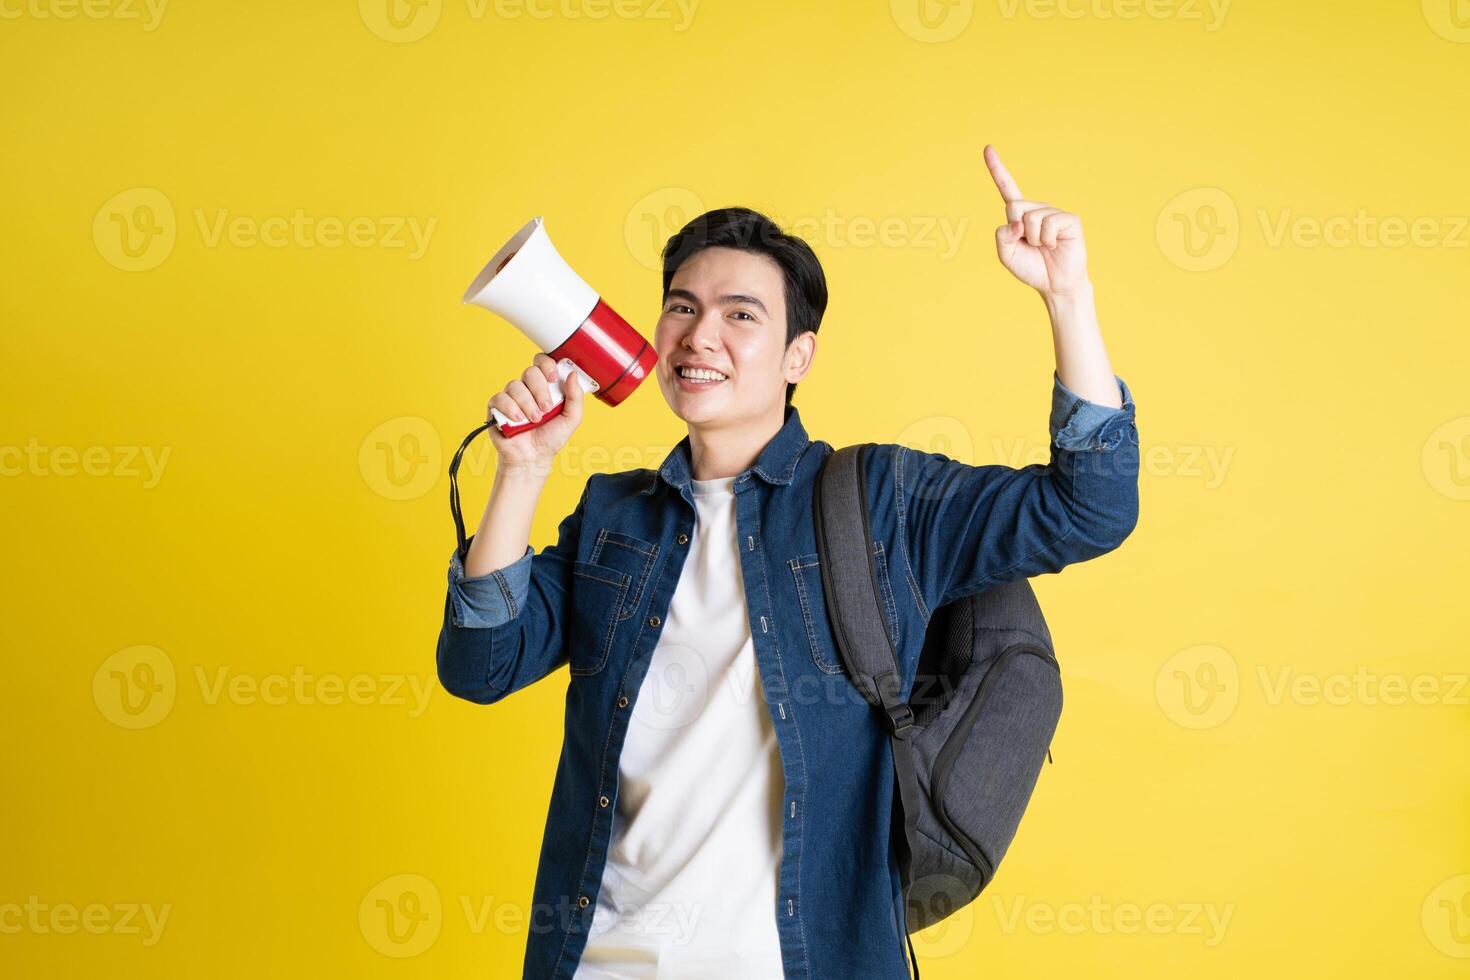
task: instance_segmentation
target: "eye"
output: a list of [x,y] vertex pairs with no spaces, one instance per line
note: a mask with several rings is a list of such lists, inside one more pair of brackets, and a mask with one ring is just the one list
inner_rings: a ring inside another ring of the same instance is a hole
[[750,314],[746,311],[742,310],[737,310],[734,315],[747,317],[746,318],[753,321],[755,318]]
[[679,303],[674,303],[669,308],[669,312],[687,311],[692,312],[692,309],[685,304]]

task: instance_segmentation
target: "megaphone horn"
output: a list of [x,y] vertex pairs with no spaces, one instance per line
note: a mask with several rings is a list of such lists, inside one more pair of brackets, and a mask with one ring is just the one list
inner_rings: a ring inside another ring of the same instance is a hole
[[547,235],[541,215],[525,224],[487,263],[465,292],[461,302],[480,306],[501,316],[558,363],[559,379],[549,387],[553,406],[537,421],[514,423],[495,408],[491,411],[500,432],[508,438],[543,424],[560,413],[564,405],[564,387],[570,376],[607,405],[617,406],[651,373],[658,357],[651,344],[603,300],[560,256]]

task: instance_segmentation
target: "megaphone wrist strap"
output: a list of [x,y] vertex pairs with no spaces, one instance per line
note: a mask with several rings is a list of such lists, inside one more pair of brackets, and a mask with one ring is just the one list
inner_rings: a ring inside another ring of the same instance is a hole
[[449,467],[450,489],[450,507],[456,530],[458,554],[462,563],[465,558],[468,546],[461,510],[459,490],[457,480],[457,474],[463,456],[469,445],[478,434],[488,429],[494,423],[487,421],[466,436],[456,452]]

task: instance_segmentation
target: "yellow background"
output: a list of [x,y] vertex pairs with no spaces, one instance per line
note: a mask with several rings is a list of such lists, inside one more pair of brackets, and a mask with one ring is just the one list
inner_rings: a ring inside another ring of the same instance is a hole
[[[1470,720],[1465,605],[1470,481],[1464,92],[1470,91],[1470,11],[1464,2],[1167,2],[980,3],[702,1],[690,17],[666,0],[501,2],[389,1],[170,3],[157,19],[135,0],[0,2],[3,391],[4,649],[0,928],[44,904],[41,925],[0,930],[0,972],[8,976],[519,976],[536,857],[560,741],[565,671],[487,709],[437,689],[433,657],[452,546],[446,465],[492,394],[530,361],[531,346],[495,317],[457,303],[463,287],[507,234],[540,213],[561,252],[627,318],[651,334],[659,301],[656,246],[696,209],[746,203],[810,235],[833,292],[814,369],[795,400],[814,439],[907,442],[974,462],[1026,463],[1045,450],[1052,347],[1042,304],[995,262],[991,233],[1003,217],[979,150],[995,142],[1026,194],[1082,214],[1109,354],[1136,396],[1144,462],[1140,527],[1118,552],[1035,582],[1055,635],[1068,697],[1054,757],[996,883],[968,909],[917,940],[925,977],[1451,977],[1470,969]],[[594,402],[539,510],[532,544],[546,546],[591,472],[657,464],[684,429],[650,384],[616,412]],[[494,465],[482,436],[462,471],[468,520],[479,517]],[[300,212],[315,228],[267,245],[250,236]],[[161,935],[127,927],[128,904],[169,910]],[[414,250],[388,219],[417,220],[428,247]],[[333,244],[329,222],[356,222],[357,242]],[[390,935],[385,910],[418,917]]]

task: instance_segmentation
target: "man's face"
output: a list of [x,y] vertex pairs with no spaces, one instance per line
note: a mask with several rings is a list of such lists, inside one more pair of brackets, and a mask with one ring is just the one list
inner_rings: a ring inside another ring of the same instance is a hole
[[[815,333],[808,331],[786,346],[787,317],[783,278],[779,265],[766,255],[729,248],[707,248],[685,261],[674,274],[655,332],[654,345],[659,358],[656,373],[662,391],[673,412],[690,425],[727,425],[783,415],[787,382],[798,382],[808,371],[815,347]],[[681,378],[679,368],[691,362],[704,365],[723,375],[725,380],[709,382]]]

